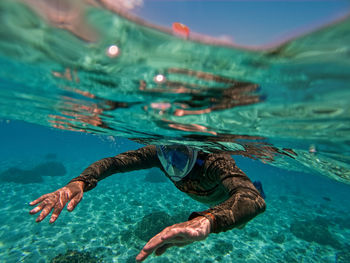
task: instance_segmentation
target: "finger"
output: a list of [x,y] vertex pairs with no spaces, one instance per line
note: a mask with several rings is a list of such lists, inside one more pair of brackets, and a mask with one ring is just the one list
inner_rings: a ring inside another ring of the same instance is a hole
[[151,254],[155,250],[164,245],[173,241],[179,241],[183,240],[183,237],[181,236],[180,229],[176,229],[172,228],[168,229],[166,228],[161,232],[154,237],[144,246],[143,250],[148,253]]
[[35,208],[33,209],[28,213],[32,214],[35,214],[43,209],[47,204],[45,203],[43,203],[39,205]]
[[45,199],[47,198],[48,194],[46,194],[33,201],[29,203],[31,206],[35,205],[41,202]]
[[36,222],[40,222],[50,213],[53,208],[53,205],[49,204],[47,205],[43,208],[43,209],[41,213],[36,220]]
[[67,209],[69,212],[73,211],[79,202],[81,201],[83,194],[81,193],[82,194],[77,194],[69,203],[67,207]]
[[173,243],[169,243],[167,244],[166,244],[160,247],[155,250],[155,255],[159,256],[163,254],[168,248],[174,246],[174,244]]
[[54,207],[53,205],[54,210],[50,219],[49,223],[51,223],[55,222],[58,217],[65,206],[69,199],[68,193],[59,191],[58,194],[58,199],[56,203],[55,201]]
[[149,241],[148,242],[137,256],[136,259],[136,261],[140,262],[144,260],[151,254],[152,254],[155,249],[162,245],[163,241],[161,237],[163,233],[166,230],[163,230],[163,231],[155,236]]
[[146,259],[149,255],[149,253],[148,253],[143,250],[141,250],[141,252],[137,255],[136,260],[138,262],[140,262]]
[[49,222],[50,223],[54,223],[57,219],[63,209],[65,205],[65,202],[62,206],[62,204],[56,204],[56,207],[55,205],[54,210]]
[[143,250],[148,253],[152,253],[155,249],[161,246],[166,243],[166,240],[163,240],[162,236],[164,235],[164,229],[162,232],[158,234],[148,241],[146,245],[144,246]]
[[[136,258],[136,261],[142,261],[148,257],[149,255],[153,253],[153,251],[164,245],[173,239],[178,235],[179,231],[173,228],[167,228],[152,238],[144,247],[141,251]],[[166,238],[163,237],[168,237]]]

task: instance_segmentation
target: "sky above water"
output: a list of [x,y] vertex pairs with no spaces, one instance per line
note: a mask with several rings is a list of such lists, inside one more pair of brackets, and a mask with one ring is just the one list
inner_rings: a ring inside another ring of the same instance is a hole
[[231,1],[186,1],[178,0],[172,1],[162,0],[144,0],[142,6],[135,9],[134,13],[155,24],[171,27],[173,22],[179,22],[188,26],[191,31],[230,40],[240,45],[260,46],[282,41],[294,36],[305,33],[342,17],[350,12],[350,1],[339,0],[325,1]]

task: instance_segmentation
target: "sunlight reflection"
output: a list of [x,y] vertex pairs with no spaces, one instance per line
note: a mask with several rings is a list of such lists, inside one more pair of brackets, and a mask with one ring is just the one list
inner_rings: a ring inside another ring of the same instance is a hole
[[118,46],[116,45],[112,45],[108,47],[107,52],[106,52],[109,57],[113,58],[118,56],[120,52],[120,50]]

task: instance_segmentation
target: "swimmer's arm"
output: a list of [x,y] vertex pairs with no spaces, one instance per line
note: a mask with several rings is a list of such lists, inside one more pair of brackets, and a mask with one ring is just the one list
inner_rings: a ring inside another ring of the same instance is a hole
[[236,166],[232,158],[223,154],[221,159],[213,158],[213,160],[205,164],[206,174],[209,180],[220,181],[231,195],[229,199],[223,203],[211,209],[201,212],[192,213],[188,221],[173,225],[166,228],[151,239],[147,243],[135,259],[139,262],[144,260],[153,253],[159,256],[164,253],[167,249],[173,246],[183,246],[193,242],[203,240],[211,233],[216,233],[228,230],[234,227],[240,227],[265,209],[265,205],[264,201],[246,175],[241,171]]
[[156,148],[153,144],[148,146],[144,147],[137,150],[125,152],[114,157],[105,158],[96,162],[92,164],[87,168],[77,177],[70,181],[71,182],[80,181],[84,182],[84,192],[88,191],[96,187],[97,183],[101,180],[113,174],[126,172],[143,169],[147,169],[153,167],[160,167],[160,163],[157,157]]
[[225,158],[215,161],[215,165],[211,165],[207,172],[212,177],[216,177],[226,189],[230,196],[226,201],[214,207],[202,212],[196,212],[192,213],[189,219],[192,219],[198,216],[203,216],[210,220],[211,226],[211,233],[217,233],[226,231],[236,227],[241,228],[249,221],[259,214],[265,211],[266,206],[265,201],[249,179],[235,164],[232,158]]

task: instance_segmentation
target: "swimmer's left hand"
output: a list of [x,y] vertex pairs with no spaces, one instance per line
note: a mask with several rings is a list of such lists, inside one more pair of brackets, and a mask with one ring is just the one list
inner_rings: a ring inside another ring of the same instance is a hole
[[200,216],[188,221],[173,225],[166,228],[161,232],[148,241],[148,242],[137,256],[136,261],[140,262],[144,260],[151,254],[154,252],[158,256],[164,253],[168,248],[173,246],[177,246],[181,247],[196,241],[204,240],[210,233],[210,222],[206,217]]

